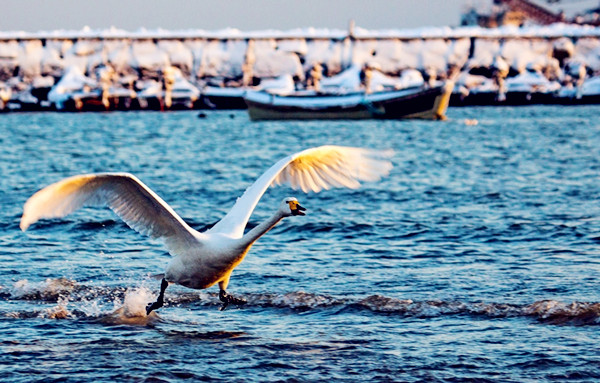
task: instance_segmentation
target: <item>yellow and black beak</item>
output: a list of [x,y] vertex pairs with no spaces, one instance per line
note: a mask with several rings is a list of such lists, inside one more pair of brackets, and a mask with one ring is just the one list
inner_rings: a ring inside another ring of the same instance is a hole
[[297,201],[291,201],[287,203],[289,204],[292,215],[296,216],[299,215],[303,216],[306,214],[302,211],[306,211],[306,209],[299,204]]

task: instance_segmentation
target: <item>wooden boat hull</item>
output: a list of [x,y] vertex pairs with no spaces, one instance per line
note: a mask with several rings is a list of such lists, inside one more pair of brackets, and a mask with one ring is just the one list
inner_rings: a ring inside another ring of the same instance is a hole
[[457,93],[452,94],[450,104],[452,106],[518,106],[525,105],[548,104],[554,104],[558,99],[554,92],[526,92],[516,91],[506,93],[504,99],[500,99],[498,93],[490,91],[491,92],[474,92],[465,96]]
[[94,96],[82,96],[84,97],[70,98],[64,102],[62,111],[75,112],[84,112],[88,111],[92,112],[109,111],[119,111],[140,110],[139,100],[137,98],[128,96],[111,96],[107,98],[108,106],[104,105],[101,98]]
[[456,93],[452,94],[450,102],[450,106],[462,107],[477,106],[516,106],[539,105],[585,105],[600,104],[600,94],[592,94],[584,95],[578,98],[574,96],[561,96],[555,93],[533,92],[508,92],[504,100],[499,100],[497,92],[474,92],[466,96]]
[[453,84],[448,83],[443,85],[429,88],[412,88],[394,91],[380,92],[370,94],[358,93],[343,95],[285,96],[272,95],[264,92],[248,92],[245,98],[251,120],[320,119],[400,119],[413,118],[439,120],[445,118],[445,113],[447,109]]
[[246,109],[247,107],[244,101],[244,96],[247,89],[242,87],[238,88],[229,88],[225,87],[221,88],[217,87],[207,86],[202,90],[198,104],[198,109],[210,109],[214,110],[235,109]]

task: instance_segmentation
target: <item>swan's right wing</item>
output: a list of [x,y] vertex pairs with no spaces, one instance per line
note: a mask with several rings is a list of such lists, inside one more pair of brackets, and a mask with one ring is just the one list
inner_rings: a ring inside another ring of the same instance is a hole
[[360,187],[360,181],[366,181],[371,182],[380,180],[384,176],[388,174],[392,167],[392,163],[388,160],[393,154],[393,150],[377,150],[355,147],[346,147],[329,145],[308,149],[291,156],[291,161],[278,172],[272,182],[275,185],[289,184],[295,190],[301,189],[304,193],[313,192],[318,192],[336,187],[344,187],[354,189]]
[[287,156],[276,163],[255,181],[236,202],[228,214],[209,231],[226,234],[235,237],[241,237],[249,218],[258,202],[268,187],[272,185],[288,184],[294,189],[300,189],[305,192],[317,192],[335,187],[358,188],[361,181],[376,181],[388,174],[393,166],[389,159],[393,154],[392,150],[377,151],[363,148],[336,146],[331,145],[312,148]]
[[98,174],[77,175],[60,181],[44,188],[36,193],[26,202],[20,224],[20,228],[24,231],[32,224],[43,218],[52,218],[63,217],[84,206],[96,206],[107,205],[124,221],[132,228],[143,234],[164,240],[171,254],[176,255],[185,253],[187,249],[198,245],[194,230],[187,225],[172,209],[169,205],[133,175],[125,173],[102,173]]

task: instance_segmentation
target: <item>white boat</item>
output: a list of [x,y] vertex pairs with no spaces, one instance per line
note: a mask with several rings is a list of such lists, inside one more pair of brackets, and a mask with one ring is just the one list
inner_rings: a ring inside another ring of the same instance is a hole
[[202,89],[199,107],[203,109],[247,109],[244,99],[245,94],[250,91],[256,91],[260,90],[280,94],[286,94],[294,91],[294,82],[291,75],[284,75],[273,79],[262,80],[258,86],[250,87],[228,87],[206,86]]
[[450,81],[431,87],[425,85],[396,90],[390,90],[370,93],[364,92],[354,92],[342,94],[333,94],[310,91],[298,92],[288,95],[273,94],[265,91],[251,91],[246,93],[244,99],[248,107],[249,116],[251,120],[313,119],[401,119],[410,118],[431,119],[435,120],[444,119],[453,85]]

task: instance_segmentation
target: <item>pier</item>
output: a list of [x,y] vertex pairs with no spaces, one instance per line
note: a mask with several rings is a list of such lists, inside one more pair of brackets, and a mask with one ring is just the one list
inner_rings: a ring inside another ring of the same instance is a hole
[[[174,67],[187,82],[201,91],[205,85],[235,87],[285,75],[293,76],[298,82],[304,82],[315,64],[323,66],[323,76],[335,75],[351,65],[375,64],[386,75],[397,76],[405,69],[416,69],[428,77],[444,78],[454,68],[483,72],[493,67],[498,56],[505,61],[513,75],[533,67],[551,79],[562,81],[575,62],[582,65],[588,78],[600,73],[600,27],[554,24],[550,26],[522,27],[505,27],[490,29],[474,27],[371,31],[351,26],[349,30],[309,29],[286,31],[267,31],[243,32],[233,29],[211,32],[199,30],[179,31],[145,31],[129,32],[115,29],[27,33],[19,32],[0,32],[0,106],[16,100],[23,105],[29,104],[51,106],[45,98],[52,87],[56,85],[68,70],[74,68],[91,81],[100,84],[107,67],[111,73],[110,81],[123,89],[138,92],[151,81],[158,81],[165,91],[164,73]],[[244,68],[251,70],[251,79],[244,75]]]

